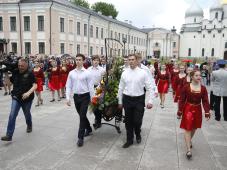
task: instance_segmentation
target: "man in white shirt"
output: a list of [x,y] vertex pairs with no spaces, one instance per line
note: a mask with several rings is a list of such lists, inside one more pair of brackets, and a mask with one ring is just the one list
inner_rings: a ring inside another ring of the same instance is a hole
[[99,65],[100,61],[100,57],[98,55],[94,55],[93,57],[92,55],[92,66],[88,68],[88,70],[90,73],[92,77],[94,84],[95,87],[97,87],[101,81],[103,76],[104,76],[105,72],[105,69],[100,66]]
[[132,54],[128,56],[129,65],[130,67],[123,72],[121,78],[119,86],[118,95],[119,109],[120,109],[124,108],[125,112],[125,123],[127,135],[127,141],[123,146],[123,148],[127,148],[133,144],[134,133],[135,131],[137,143],[141,143],[141,134],[140,136],[142,121],[143,119],[145,102],[144,97],[145,93],[144,91],[144,87],[146,88],[148,101],[147,108],[150,109],[154,106],[152,105],[153,99],[153,93],[154,93],[151,80],[147,75],[147,73],[142,69],[138,67],[138,59],[136,55]]
[[92,130],[92,129],[86,115],[87,114],[88,106],[93,96],[95,95],[94,90],[94,86],[93,82],[92,77],[88,70],[87,70],[83,67],[83,63],[86,57],[82,54],[77,54],[76,57],[76,68],[69,73],[68,78],[66,84],[66,91],[67,105],[71,107],[71,100],[70,102],[71,94],[75,94],[73,96],[76,109],[80,117],[80,120],[78,134],[78,140],[77,144],[79,148],[80,147],[83,146],[83,142],[84,138],[85,137],[91,134]]
[[[88,70],[90,73],[93,79],[94,87],[96,88],[100,83],[105,73],[105,69],[100,66],[99,67],[100,57],[98,55],[94,55],[93,57],[92,55],[92,66],[88,68]],[[102,114],[100,110],[97,109],[93,111],[95,116],[95,123],[93,125],[94,128],[97,129],[101,127],[101,122]]]

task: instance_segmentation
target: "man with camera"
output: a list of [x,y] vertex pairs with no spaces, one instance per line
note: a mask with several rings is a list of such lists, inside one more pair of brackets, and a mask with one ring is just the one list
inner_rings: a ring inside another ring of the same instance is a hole
[[12,98],[11,111],[9,117],[6,135],[0,139],[3,141],[11,141],[15,128],[16,118],[19,112],[20,108],[22,108],[26,120],[27,128],[27,133],[33,132],[32,131],[32,119],[30,109],[31,111],[32,102],[34,98],[34,91],[36,90],[37,86],[35,78],[33,73],[28,70],[28,62],[24,59],[19,59],[18,64],[18,68],[14,70],[12,70],[12,76],[10,80],[13,85],[13,89],[11,93]]

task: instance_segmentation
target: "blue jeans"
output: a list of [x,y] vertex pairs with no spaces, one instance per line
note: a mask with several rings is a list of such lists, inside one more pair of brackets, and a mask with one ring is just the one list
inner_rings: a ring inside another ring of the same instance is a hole
[[30,110],[31,110],[32,102],[33,101],[23,102],[19,102],[18,100],[12,99],[11,110],[9,117],[7,129],[7,135],[11,137],[12,137],[15,129],[16,118],[19,112],[20,108],[22,108],[26,121],[27,126],[32,126],[32,118]]

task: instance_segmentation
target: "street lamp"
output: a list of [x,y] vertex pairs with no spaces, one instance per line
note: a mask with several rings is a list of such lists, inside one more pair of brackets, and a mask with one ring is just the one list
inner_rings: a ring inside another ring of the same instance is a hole
[[136,46],[134,46],[134,55],[136,52]]
[[125,37],[123,37],[123,41],[124,47],[123,56],[125,56],[125,45],[127,41]]

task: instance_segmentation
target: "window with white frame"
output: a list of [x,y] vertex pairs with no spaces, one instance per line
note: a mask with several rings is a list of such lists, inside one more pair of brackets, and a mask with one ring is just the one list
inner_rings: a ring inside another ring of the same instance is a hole
[[90,28],[90,37],[93,37],[93,25],[91,25]]
[[87,36],[87,24],[84,24],[84,36]]
[[65,44],[64,43],[60,43],[60,53],[63,54],[65,53]]
[[105,29],[101,28],[101,39],[105,38],[104,37],[104,30]]
[[4,18],[0,17],[0,31],[3,31],[3,19]]
[[99,29],[100,28],[96,27],[96,37],[98,40],[99,36]]
[[12,42],[11,44],[12,50],[11,51],[16,54],[17,52],[17,43],[16,42]]
[[25,42],[25,54],[31,54],[31,42]]
[[38,43],[39,49],[39,54],[45,54],[45,43],[44,42],[40,42]]
[[38,16],[38,31],[44,31],[44,16]]
[[60,18],[60,32],[64,32],[64,18]]
[[80,22],[77,22],[77,35],[80,35]]
[[16,17],[14,16],[15,17],[10,17],[10,30],[12,31],[16,31]]
[[24,31],[30,31],[30,16],[24,16]]

